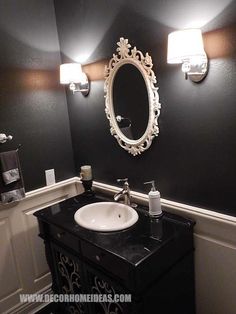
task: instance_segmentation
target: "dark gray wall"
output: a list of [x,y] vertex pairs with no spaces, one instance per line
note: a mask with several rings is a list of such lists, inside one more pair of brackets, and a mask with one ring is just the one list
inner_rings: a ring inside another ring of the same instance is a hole
[[64,89],[58,84],[58,68],[61,63],[55,18],[53,1],[47,0],[10,0],[6,1],[0,0],[0,40],[1,44],[0,53],[0,133],[12,134],[14,138],[10,143],[0,144],[0,151],[15,149],[21,144],[20,157],[26,189],[31,190],[45,185],[44,169],[55,168],[57,181],[71,177],[75,174],[68,115],[66,100]]
[[[94,168],[94,179],[115,185],[115,179],[121,177],[129,177],[132,189],[144,191],[143,182],[154,178],[163,197],[168,199],[235,214],[235,207],[236,147],[235,143],[236,127],[236,108],[235,104],[236,90],[236,68],[235,37],[236,6],[235,1],[186,1],[159,1],[155,0],[139,1],[110,1],[106,0],[92,1],[54,0],[63,62],[73,60],[87,64],[111,57],[116,48],[116,43],[121,36],[128,38],[130,42],[144,52],[148,51],[153,58],[154,70],[157,76],[162,107],[160,119],[160,136],[155,139],[150,149],[140,156],[133,157],[119,147],[115,140],[109,133],[109,126],[104,113],[104,104],[103,81],[91,81],[91,94],[86,98],[79,94],[74,95],[68,94],[68,103],[77,171],[82,164],[91,164]],[[200,26],[205,33],[207,52],[210,57],[210,69],[207,78],[199,85],[185,80],[179,66],[166,64],[166,44],[167,34],[174,29]]]

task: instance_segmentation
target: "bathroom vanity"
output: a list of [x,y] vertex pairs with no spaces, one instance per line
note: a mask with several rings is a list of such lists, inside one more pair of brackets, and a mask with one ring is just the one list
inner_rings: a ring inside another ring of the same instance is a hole
[[194,222],[165,212],[161,219],[150,219],[147,208],[139,206],[137,210],[139,219],[132,227],[124,230],[112,232],[101,232],[88,230],[78,225],[74,219],[74,215],[77,210],[87,204],[99,202],[110,201],[108,197],[103,195],[89,196],[82,194],[78,196],[36,212],[35,215],[38,219],[40,231],[40,237],[44,239],[47,260],[52,274],[52,290],[58,294],[98,294],[107,295],[124,294],[131,295],[131,302],[110,302],[104,299],[99,302],[72,302],[55,304],[57,313],[115,314],[155,314],[195,314],[194,294],[193,231]]

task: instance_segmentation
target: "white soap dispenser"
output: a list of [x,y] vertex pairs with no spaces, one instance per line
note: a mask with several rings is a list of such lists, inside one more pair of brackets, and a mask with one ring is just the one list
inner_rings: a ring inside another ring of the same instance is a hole
[[155,217],[161,216],[162,214],[161,204],[160,199],[160,192],[156,190],[155,185],[155,181],[153,180],[151,181],[143,183],[146,184],[150,184],[153,186],[148,194],[149,200],[149,212],[150,216]]

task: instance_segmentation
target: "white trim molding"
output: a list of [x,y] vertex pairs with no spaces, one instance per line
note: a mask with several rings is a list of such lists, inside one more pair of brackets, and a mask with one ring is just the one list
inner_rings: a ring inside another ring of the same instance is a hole
[[0,204],[0,211],[10,209],[8,210],[19,208],[29,209],[30,207],[32,210],[35,205],[38,210],[46,207],[52,205],[52,203],[57,203],[63,200],[72,196],[80,193],[83,191],[81,186],[77,184],[78,180],[77,176],[69,179],[56,183],[52,185],[42,187],[31,191],[26,193],[26,197],[20,201],[12,203],[4,204]]
[[[211,233],[214,238],[223,238],[227,235],[219,233],[218,224],[220,223],[228,226],[229,227],[236,228],[236,217],[224,214],[198,207],[192,206],[185,204],[161,198],[161,204],[164,210],[192,219],[196,222],[195,233],[202,233],[210,235]],[[95,181],[94,181],[93,186],[95,190],[103,192],[111,195],[116,193],[121,189],[118,187]],[[134,201],[138,203],[143,205],[148,206],[148,195],[146,194],[134,191],[130,191]],[[207,230],[204,228],[206,224],[208,225]],[[202,231],[202,226],[203,222],[205,224]],[[228,240],[232,239],[231,234]],[[236,234],[235,236],[235,242],[236,240]]]
[[[33,314],[37,313],[40,309],[44,308],[49,303],[35,303],[31,302],[33,303],[19,303],[14,307],[9,310],[9,311],[3,313],[6,314]],[[38,294],[46,295],[48,294],[52,294],[53,292],[51,288],[51,284],[49,285],[48,285],[44,288],[42,290],[35,292]]]

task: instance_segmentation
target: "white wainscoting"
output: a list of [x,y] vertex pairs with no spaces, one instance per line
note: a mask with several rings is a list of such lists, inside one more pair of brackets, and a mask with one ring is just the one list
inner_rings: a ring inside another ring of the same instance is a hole
[[[191,206],[163,199],[161,201],[164,210],[188,218],[193,219],[196,223],[194,230],[195,254],[196,309],[197,314],[236,314],[236,221],[236,217],[222,214],[204,209]],[[120,190],[119,188],[98,182],[94,182],[94,189],[106,193],[113,194]],[[144,194],[136,192],[132,192],[133,200],[138,204],[148,205],[148,197]]]
[[[0,254],[0,313],[9,314],[24,314],[33,313],[39,304],[19,304],[19,293],[49,293],[51,280],[45,258],[43,243],[38,236],[37,220],[32,214],[36,211],[73,196],[79,194],[83,191],[79,178],[75,177],[28,193],[25,199],[15,205],[0,205],[0,243],[1,247]],[[197,314],[236,314],[236,300],[235,296],[236,286],[236,217],[226,215],[162,199],[162,205],[165,210],[196,221],[194,237],[195,245],[195,265]],[[111,195],[117,192],[120,188],[94,181],[94,191],[101,191]],[[137,203],[147,205],[148,201],[147,195],[132,191],[133,200]]]
[[38,228],[37,219],[33,215],[34,212],[78,194],[83,190],[79,190],[80,185],[77,182],[78,178],[73,178],[68,180],[63,181],[51,186],[41,188],[26,194],[26,198],[18,203],[4,205],[0,205],[0,313],[24,314],[29,313],[41,304],[34,304],[20,303],[19,293],[46,293],[50,292],[51,278],[45,258],[44,247],[43,241],[38,236]]

